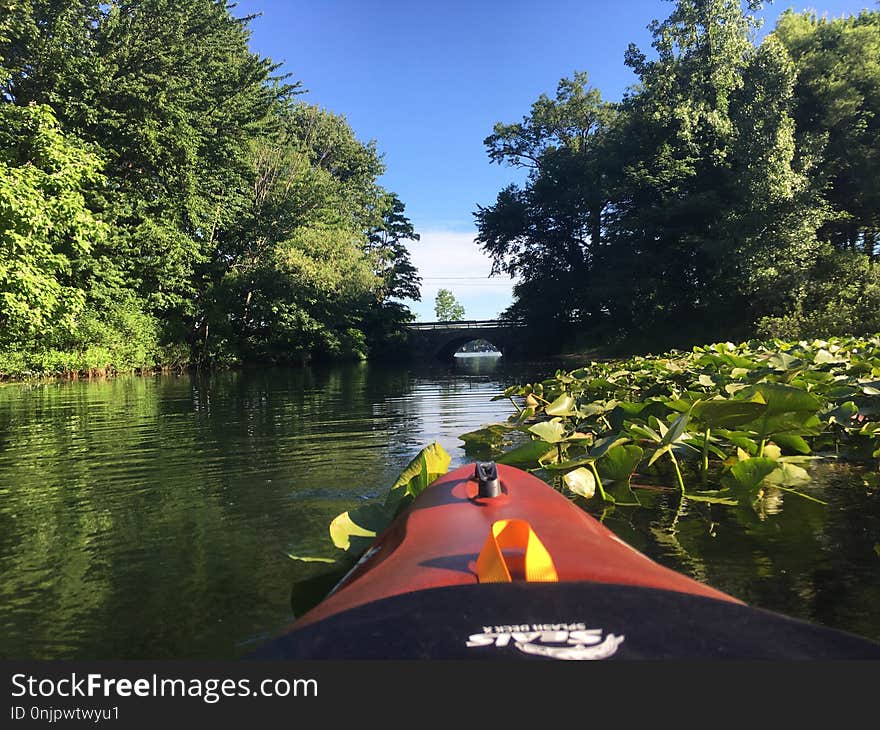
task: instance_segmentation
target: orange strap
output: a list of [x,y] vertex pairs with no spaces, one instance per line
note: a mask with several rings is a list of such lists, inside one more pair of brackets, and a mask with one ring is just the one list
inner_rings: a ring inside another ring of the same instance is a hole
[[503,550],[516,551],[520,554],[524,568],[525,580],[531,582],[558,582],[558,576],[552,558],[527,521],[519,519],[507,519],[494,522],[487,540],[483,547],[477,560],[476,569],[479,583],[488,583],[512,582],[511,571]]

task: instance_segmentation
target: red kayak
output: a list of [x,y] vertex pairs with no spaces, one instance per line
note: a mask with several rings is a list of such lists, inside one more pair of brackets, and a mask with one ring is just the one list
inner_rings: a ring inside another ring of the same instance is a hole
[[259,659],[364,658],[508,659],[515,658],[578,660],[617,658],[880,658],[880,645],[867,639],[747,606],[733,597],[658,564],[631,547],[572,502],[529,473],[512,467],[483,462],[455,469],[433,483],[404,510],[323,601],[292,624],[287,631],[252,656]]

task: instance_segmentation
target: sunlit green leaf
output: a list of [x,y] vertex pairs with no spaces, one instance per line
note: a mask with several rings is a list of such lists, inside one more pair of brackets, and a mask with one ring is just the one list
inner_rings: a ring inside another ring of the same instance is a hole
[[565,474],[563,479],[568,489],[574,493],[586,498],[592,498],[596,490],[596,484],[594,475],[589,469],[581,467]]
[[750,505],[754,501],[765,478],[780,467],[779,463],[772,459],[754,457],[737,463],[731,467],[728,473],[722,476],[721,480],[723,485],[732,491],[742,503]]
[[576,412],[575,407],[575,400],[569,394],[565,393],[554,400],[550,405],[546,406],[545,411],[548,415],[555,416],[568,416],[572,415]]
[[766,361],[770,367],[785,371],[801,365],[802,361],[795,357],[783,352],[778,352],[767,358]]
[[550,444],[558,443],[564,439],[565,429],[559,418],[551,419],[553,420],[541,422],[529,427],[529,431],[537,436],[540,440]]
[[340,514],[331,523],[329,529],[331,539],[336,547],[343,550],[350,550],[353,538],[360,537],[373,539],[390,524],[396,513],[396,505],[388,505],[378,502],[371,502]]
[[331,523],[329,529],[331,539],[336,547],[345,550],[363,549],[374,538],[387,527],[399,511],[433,482],[447,471],[451,460],[450,456],[441,445],[435,442],[421,450],[411,461],[390,488],[384,502],[375,501],[364,504],[337,516]]
[[605,479],[624,482],[628,484],[633,474],[637,468],[644,454],[643,448],[629,443],[628,445],[616,445],[605,453],[601,458],[596,461],[596,466],[601,476]]
[[751,400],[755,394],[760,394],[767,405],[765,413],[768,417],[784,413],[800,412],[807,413],[816,413],[822,408],[822,402],[815,396],[801,389],[784,384],[763,382],[750,386],[739,394],[746,400]]
[[435,442],[424,448],[414,457],[395,482],[390,489],[386,504],[394,504],[395,500],[399,498],[397,494],[401,492],[406,495],[417,496],[434,481],[447,472],[451,461],[451,457],[440,444]]
[[859,410],[857,405],[851,400],[841,404],[832,410],[824,414],[825,419],[829,422],[844,425],[849,425],[854,416],[858,414]]

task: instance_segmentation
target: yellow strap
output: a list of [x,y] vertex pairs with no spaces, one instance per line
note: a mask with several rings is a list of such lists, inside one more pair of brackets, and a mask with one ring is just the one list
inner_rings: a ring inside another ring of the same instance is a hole
[[552,558],[527,521],[519,519],[507,519],[493,522],[489,536],[478,557],[476,566],[479,583],[512,582],[511,572],[502,550],[519,551],[523,554],[525,579],[530,582],[558,582],[558,576]]

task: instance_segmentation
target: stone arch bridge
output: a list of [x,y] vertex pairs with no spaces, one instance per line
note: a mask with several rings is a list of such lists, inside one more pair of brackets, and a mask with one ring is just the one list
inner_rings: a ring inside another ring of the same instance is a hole
[[419,322],[408,325],[410,350],[414,356],[420,359],[430,359],[451,360],[458,349],[468,342],[481,339],[490,342],[506,357],[513,359],[524,357],[526,353],[525,335],[526,327],[521,324],[496,320],[464,320],[460,321]]

